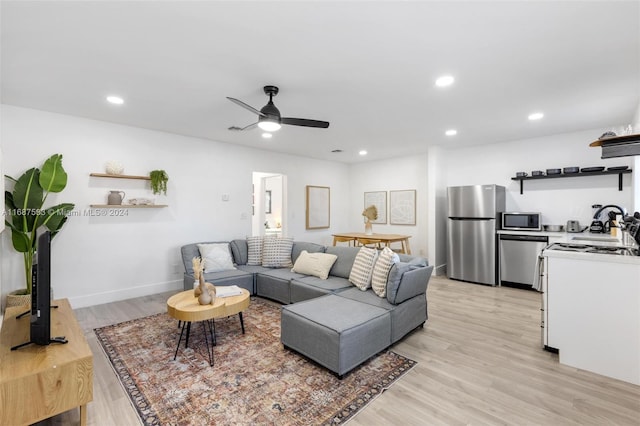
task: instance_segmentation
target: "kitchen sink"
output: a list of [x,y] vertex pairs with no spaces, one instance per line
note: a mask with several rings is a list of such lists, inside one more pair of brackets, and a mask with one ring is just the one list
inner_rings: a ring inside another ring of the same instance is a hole
[[606,242],[617,242],[621,241],[617,238],[609,236],[577,236],[572,238],[572,241],[585,241]]

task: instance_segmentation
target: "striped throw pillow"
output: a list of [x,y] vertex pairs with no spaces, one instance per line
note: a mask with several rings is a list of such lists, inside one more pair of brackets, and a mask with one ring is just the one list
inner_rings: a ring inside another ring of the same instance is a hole
[[383,298],[386,297],[386,289],[388,276],[390,271],[394,264],[399,261],[399,256],[392,250],[388,247],[385,247],[380,253],[373,269],[372,278],[372,289],[378,296]]
[[262,266],[267,267],[276,268],[283,267],[290,268],[293,266],[291,256],[293,241],[293,237],[281,237],[279,238],[265,238],[263,243],[262,262]]
[[251,237],[247,237],[248,254],[248,258],[247,265],[262,265],[263,241],[263,236],[253,236]]
[[371,285],[371,280],[373,269],[378,253],[377,249],[362,247],[357,254],[349,276],[349,281],[359,288],[361,290],[366,291]]

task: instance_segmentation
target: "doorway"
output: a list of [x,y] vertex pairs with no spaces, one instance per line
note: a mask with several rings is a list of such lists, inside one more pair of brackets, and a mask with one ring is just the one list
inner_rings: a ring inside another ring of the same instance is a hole
[[261,236],[268,235],[281,236],[286,235],[286,176],[278,173],[253,172],[253,201],[252,236]]

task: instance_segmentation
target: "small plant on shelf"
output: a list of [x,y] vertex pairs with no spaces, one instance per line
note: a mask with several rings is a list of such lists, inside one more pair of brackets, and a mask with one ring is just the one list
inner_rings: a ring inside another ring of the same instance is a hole
[[169,179],[167,173],[163,170],[154,170],[150,172],[151,187],[153,194],[158,194],[162,193],[166,196],[167,188],[167,183]]

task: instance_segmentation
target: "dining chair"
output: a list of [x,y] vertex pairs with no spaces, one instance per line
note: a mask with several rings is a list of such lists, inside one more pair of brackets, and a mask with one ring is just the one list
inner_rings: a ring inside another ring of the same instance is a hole
[[382,249],[382,244],[381,246],[382,241],[378,239],[360,238],[358,238],[356,242],[358,246],[365,246],[363,247]]
[[353,242],[354,247],[356,244],[356,238],[350,237],[346,237],[334,236],[333,240],[333,244],[334,246],[339,242],[347,242],[349,246],[351,246]]

